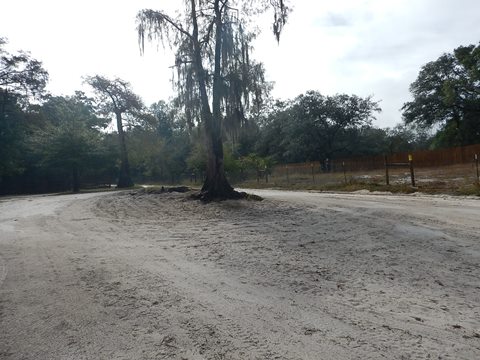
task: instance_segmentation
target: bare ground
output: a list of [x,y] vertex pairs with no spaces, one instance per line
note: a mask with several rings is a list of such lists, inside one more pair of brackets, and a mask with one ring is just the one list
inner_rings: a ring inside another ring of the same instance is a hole
[[256,191],[267,199],[262,202],[230,201],[205,205],[188,199],[183,194],[147,194],[121,193],[11,198],[0,201],[0,359],[399,359],[480,359],[480,201],[468,198],[350,194],[317,194],[302,192]]

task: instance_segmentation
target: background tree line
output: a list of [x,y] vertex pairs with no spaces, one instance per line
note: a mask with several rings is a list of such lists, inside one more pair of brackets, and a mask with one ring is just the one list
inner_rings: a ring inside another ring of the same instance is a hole
[[[207,175],[208,155],[204,139],[204,122],[200,121],[198,100],[189,89],[189,69],[182,66],[183,89],[170,102],[160,101],[147,107],[126,81],[99,76],[87,77],[84,81],[92,91],[91,97],[79,91],[69,96],[57,96],[44,92],[49,77],[41,62],[24,52],[10,53],[5,50],[6,39],[0,39],[0,193],[32,193],[71,190],[108,184],[130,186],[135,182],[176,182],[194,175],[199,179]],[[423,66],[411,88],[413,100],[403,106],[403,122],[393,128],[378,128],[371,124],[380,110],[379,103],[372,98],[345,94],[323,95],[317,91],[309,91],[292,99],[283,101],[271,99],[269,93],[273,85],[265,81],[263,64],[252,61],[248,65],[241,60],[241,51],[227,65],[230,70],[225,73],[231,84],[220,109],[225,115],[220,125],[224,168],[230,180],[239,180],[250,169],[263,169],[276,163],[314,161],[329,159],[480,143],[480,46],[469,45],[460,47]],[[249,76],[239,76],[243,72],[249,72]]]

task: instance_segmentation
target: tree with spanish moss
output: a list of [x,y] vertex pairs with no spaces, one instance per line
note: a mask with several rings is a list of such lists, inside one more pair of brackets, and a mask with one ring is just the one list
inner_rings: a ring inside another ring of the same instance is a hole
[[137,15],[137,27],[142,53],[146,37],[150,41],[157,40],[170,45],[175,51],[175,66],[177,70],[176,87],[185,109],[188,121],[199,119],[204,132],[207,161],[206,178],[199,197],[204,200],[231,198],[238,198],[243,196],[232,188],[227,179],[225,173],[222,136],[223,132],[223,123],[224,119],[243,118],[245,109],[254,93],[254,81],[250,59],[251,41],[254,35],[248,29],[253,15],[272,9],[274,14],[273,31],[278,41],[286,21],[289,10],[283,0],[261,0],[254,2],[250,0],[184,0],[184,14],[173,17],[162,11],[142,10]]

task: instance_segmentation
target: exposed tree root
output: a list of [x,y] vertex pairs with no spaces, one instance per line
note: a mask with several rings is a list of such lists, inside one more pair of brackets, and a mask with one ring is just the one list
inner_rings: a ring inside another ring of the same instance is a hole
[[165,187],[163,186],[160,188],[156,187],[148,188],[143,188],[136,190],[131,193],[132,195],[145,194],[159,194],[176,192],[181,193],[186,193],[191,191],[192,189],[186,186],[169,187]]
[[211,192],[207,191],[201,191],[197,193],[191,194],[191,198],[196,200],[200,200],[204,202],[220,201],[229,200],[243,200],[241,199],[260,201],[264,199],[258,195],[250,194],[243,192],[239,192],[232,189],[231,191],[220,193],[222,194],[215,194]]
[[[261,201],[264,199],[258,195],[250,194],[243,192],[238,192],[232,188],[227,192],[223,192],[220,194],[214,194],[211,192],[204,191],[196,192],[189,194],[188,197],[195,200],[199,200],[206,203],[214,201],[235,200],[240,200],[244,199],[246,200]],[[162,194],[175,192],[182,193],[187,193],[192,191],[192,189],[186,186],[170,187],[163,187],[159,188],[155,187],[149,188],[143,188],[130,192],[130,195],[134,196],[148,194]]]

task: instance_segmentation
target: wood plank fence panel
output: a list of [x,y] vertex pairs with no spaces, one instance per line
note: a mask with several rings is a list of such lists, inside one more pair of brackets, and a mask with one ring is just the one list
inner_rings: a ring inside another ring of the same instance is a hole
[[[424,150],[412,152],[408,152],[396,153],[387,155],[388,162],[399,163],[403,163],[408,162],[408,155],[412,153],[414,168],[430,168],[454,165],[473,163],[475,154],[480,155],[480,144],[466,146],[432,150]],[[343,172],[344,167],[348,171],[363,171],[383,169],[385,166],[384,155],[376,155],[378,156],[358,157],[334,159],[329,161],[329,167],[331,172]],[[293,174],[301,174],[308,175],[312,173],[312,165],[314,173],[325,172],[325,164],[321,164],[318,160],[313,162],[297,163],[277,165],[273,167],[272,172],[278,176],[287,176],[288,173]]]

